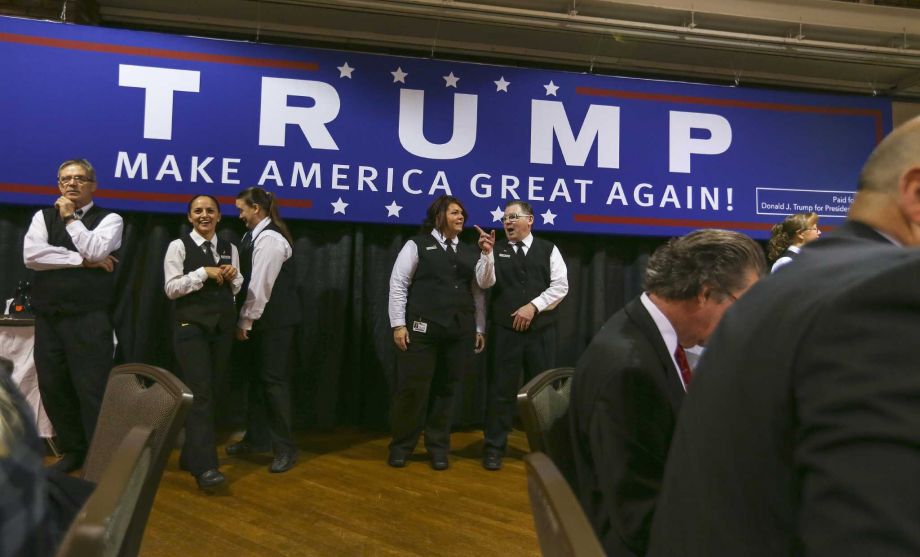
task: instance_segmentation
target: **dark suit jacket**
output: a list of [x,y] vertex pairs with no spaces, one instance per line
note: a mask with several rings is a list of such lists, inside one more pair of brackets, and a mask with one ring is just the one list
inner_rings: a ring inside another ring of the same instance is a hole
[[697,369],[674,436],[650,543],[649,556],[883,556],[920,555],[920,357],[920,250],[895,247],[865,225],[851,223],[804,249],[794,265],[761,281],[726,313]]
[[609,557],[644,555],[652,518],[673,430],[684,393],[677,371],[654,322],[640,300],[636,299],[612,317],[597,334],[578,362],[571,391],[570,418],[577,479],[576,492]]

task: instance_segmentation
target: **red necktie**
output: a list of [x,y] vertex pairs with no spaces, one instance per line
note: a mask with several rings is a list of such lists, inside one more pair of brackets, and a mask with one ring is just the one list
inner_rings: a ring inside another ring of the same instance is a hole
[[679,344],[675,351],[674,356],[679,368],[680,373],[684,383],[685,389],[688,388],[691,380],[691,370],[683,348]]

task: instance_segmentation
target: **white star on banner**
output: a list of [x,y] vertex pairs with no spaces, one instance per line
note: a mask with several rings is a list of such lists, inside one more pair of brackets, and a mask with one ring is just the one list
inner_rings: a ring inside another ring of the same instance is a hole
[[549,96],[557,96],[557,90],[560,88],[553,83],[552,79],[548,84],[543,86],[546,90],[546,95]]
[[540,215],[543,219],[543,225],[550,224],[555,225],[554,221],[557,215],[552,213],[551,209],[546,209],[548,210]]
[[450,87],[457,88],[457,83],[460,78],[455,76],[451,71],[450,74],[446,76],[442,76],[446,83],[446,87]]
[[500,80],[492,82],[496,84],[496,92],[508,92],[508,87],[511,82],[505,80],[501,75]]
[[401,67],[398,67],[396,71],[390,72],[393,77],[393,83],[400,82],[405,84],[405,78],[407,77],[408,73],[402,71]]
[[349,66],[347,61],[341,66],[337,67],[340,73],[340,78],[347,78],[352,79],[352,72],[356,69]]
[[495,210],[491,211],[490,210],[492,217],[493,217],[492,222],[496,222],[497,220],[499,223],[504,215],[504,210],[499,206],[497,206]]
[[396,204],[395,200],[389,205],[385,206],[387,213],[387,217],[391,217],[394,216],[398,218],[400,217],[400,212],[403,207]]
[[345,209],[349,204],[343,201],[340,196],[337,201],[330,203],[334,209],[333,214],[341,213],[341,214],[345,215]]

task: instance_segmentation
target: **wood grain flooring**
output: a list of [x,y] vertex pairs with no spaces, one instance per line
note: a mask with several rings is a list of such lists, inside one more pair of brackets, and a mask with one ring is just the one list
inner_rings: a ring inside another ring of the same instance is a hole
[[385,464],[388,439],[386,435],[344,430],[331,433],[314,433],[299,435],[300,459],[295,469],[283,474],[268,474],[269,454],[230,459],[220,446],[221,471],[228,477],[228,487],[210,496],[199,491],[191,475],[178,469],[178,451],[174,451],[158,491],[141,550],[141,557],[284,556],[535,556],[539,552],[527,495],[525,471],[521,458],[528,446],[524,434],[516,430],[511,436],[509,454],[501,471],[489,472],[480,467],[481,431],[453,433],[450,470],[433,472],[423,448],[417,451],[406,468],[394,470]]

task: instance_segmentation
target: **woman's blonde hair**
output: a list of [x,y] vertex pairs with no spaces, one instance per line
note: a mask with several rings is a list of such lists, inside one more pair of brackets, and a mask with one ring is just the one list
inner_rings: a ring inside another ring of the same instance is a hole
[[777,261],[790,246],[795,244],[796,235],[807,230],[812,226],[816,226],[819,218],[817,214],[813,212],[806,213],[798,213],[787,216],[781,223],[778,223],[772,227],[771,237],[768,243],[768,254],[770,261]]

